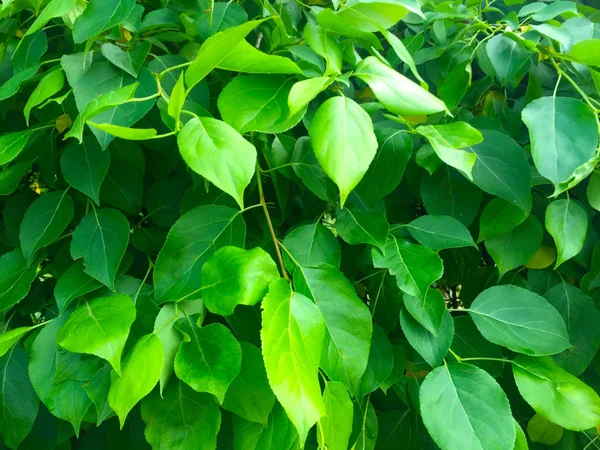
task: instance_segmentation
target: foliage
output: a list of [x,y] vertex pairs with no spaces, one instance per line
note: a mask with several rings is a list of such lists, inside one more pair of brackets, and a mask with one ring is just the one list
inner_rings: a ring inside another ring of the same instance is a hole
[[600,152],[600,10],[575,2],[396,0],[250,0],[231,2],[208,0],[3,0],[0,18],[0,449],[11,449],[314,450],[499,450],[600,448],[600,243]]

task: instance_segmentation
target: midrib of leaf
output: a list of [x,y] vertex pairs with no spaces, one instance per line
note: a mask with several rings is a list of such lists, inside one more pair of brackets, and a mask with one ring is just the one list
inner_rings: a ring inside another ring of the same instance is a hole
[[[85,303],[87,308],[89,317],[93,320],[103,335],[105,339],[105,342],[107,342],[111,348],[113,355],[113,356],[117,356],[117,352],[114,346],[112,341],[106,333],[98,320],[94,315],[92,310],[89,304],[90,303],[86,301]],[[120,367],[120,363],[119,361],[119,365]]]

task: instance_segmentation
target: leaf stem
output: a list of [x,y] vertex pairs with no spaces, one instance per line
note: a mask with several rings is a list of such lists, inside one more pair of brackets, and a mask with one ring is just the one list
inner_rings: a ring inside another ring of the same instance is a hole
[[257,183],[259,194],[260,203],[263,207],[263,209],[265,216],[274,245],[276,253],[283,277],[289,282],[291,281],[287,273],[278,242],[268,210],[267,204],[265,200],[263,187],[261,177],[261,171],[260,167],[257,161],[256,167]]
[[461,358],[460,362],[471,361],[494,361],[513,364],[513,361],[508,359],[503,358],[483,357],[471,357],[467,358]]
[[596,114],[598,110],[590,101],[588,95],[584,93],[578,85],[565,71],[560,68],[556,62],[553,57],[549,57],[549,60],[559,75],[562,75],[573,87],[580,95],[582,98]]
[[164,75],[165,74],[169,72],[187,67],[192,64],[191,60],[190,62],[188,62],[173,66],[166,69],[159,73],[158,76],[162,78]]

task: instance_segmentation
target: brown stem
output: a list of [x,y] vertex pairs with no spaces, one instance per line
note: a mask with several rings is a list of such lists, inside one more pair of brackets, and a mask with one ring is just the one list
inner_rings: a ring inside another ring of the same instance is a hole
[[289,282],[291,281],[287,272],[285,266],[280,249],[278,244],[278,240],[276,236],[265,199],[264,194],[261,177],[262,172],[257,162],[256,170],[260,204],[262,205],[265,216],[269,229],[274,245],[278,260],[281,270],[283,277]]

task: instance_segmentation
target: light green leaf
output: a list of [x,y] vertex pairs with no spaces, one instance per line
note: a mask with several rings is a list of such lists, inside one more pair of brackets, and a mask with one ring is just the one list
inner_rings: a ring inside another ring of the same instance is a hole
[[490,238],[485,241],[486,248],[489,253],[498,267],[500,278],[507,272],[525,264],[532,259],[541,246],[543,237],[543,230],[541,225],[534,215],[529,215],[527,219],[507,233]]
[[577,7],[575,2],[571,1],[562,1],[560,0],[549,3],[535,13],[532,17],[532,19],[539,22],[543,22],[554,18],[567,12],[577,13]]
[[24,37],[33,34],[41,29],[52,19],[66,15],[73,10],[76,0],[51,0],[39,14],[24,35]]
[[558,443],[561,439],[563,435],[563,428],[549,421],[540,415],[536,413],[529,421],[527,425],[527,433],[531,441],[551,446]]
[[441,258],[433,251],[423,246],[412,244],[404,240],[400,240],[394,236],[388,236],[383,253],[373,249],[373,262],[375,267],[388,269],[395,277],[399,288],[406,293],[424,301],[428,290],[432,284],[443,275],[443,264]]
[[294,115],[300,111],[321,92],[325,90],[334,80],[335,76],[324,76],[320,77],[309,78],[305,80],[298,81],[293,84],[289,92],[288,99],[288,107],[290,111],[290,115]]
[[325,407],[324,415],[320,418],[319,423],[323,434],[317,433],[317,436],[319,444],[330,450],[347,450],[352,429],[353,411],[353,405],[346,388],[341,382],[332,381],[327,383],[323,396],[323,400]]
[[158,303],[181,300],[185,298],[197,299],[201,296],[193,297],[202,284],[200,279],[202,266],[212,255],[217,249],[229,245],[240,247],[244,246],[246,232],[246,226],[242,216],[235,210],[228,207],[216,205],[198,207],[182,216],[171,228],[164,246],[159,253],[156,263],[154,273],[155,296]]
[[512,366],[516,384],[522,397],[527,401],[537,413],[548,420],[569,430],[581,431],[600,425],[600,398],[596,392],[584,383],[555,364],[550,357],[535,357],[519,355],[514,361]]
[[218,107],[223,120],[241,133],[245,133],[249,131],[257,131],[265,133],[277,133],[286,131],[296,125],[304,114],[304,110],[300,110],[291,117],[288,105],[288,98],[294,81],[278,75],[251,75],[235,77],[222,91],[218,100]]
[[148,41],[140,41],[142,42],[129,51],[122,50],[119,46],[109,43],[102,44],[101,49],[102,53],[106,59],[117,67],[137,78],[139,72],[148,55],[151,48],[151,43]]
[[196,58],[188,68],[185,73],[185,80],[188,87],[188,92],[199,82],[203,79],[226,58],[253,29],[264,21],[262,20],[254,20],[235,27],[229,28],[212,36],[205,41],[199,50]]
[[322,28],[317,24],[313,22],[308,22],[303,30],[303,34],[306,42],[313,51],[324,58],[327,64],[325,75],[340,74],[342,70],[343,57],[342,48],[334,35]]
[[[320,223],[319,222],[309,225],[302,225],[294,229],[287,235],[283,241],[283,245],[291,254],[295,261],[299,264],[308,266],[320,263],[324,263],[339,267],[341,263],[341,250],[340,245],[333,233]],[[292,272],[295,268],[295,263],[291,261],[287,253],[284,253],[284,260],[287,268]]]
[[569,53],[569,56],[585,64],[595,66],[600,66],[600,39],[585,39],[574,44]]
[[186,97],[185,89],[184,78],[183,72],[181,72],[176,84],[171,92],[168,107],[168,115],[175,119],[178,128],[180,118],[181,111],[185,103]]
[[3,165],[13,160],[24,150],[33,134],[38,130],[30,128],[29,129],[22,131],[3,134],[0,138],[0,165]]
[[325,410],[318,379],[319,362],[325,334],[325,321],[320,311],[308,298],[292,291],[284,278],[271,284],[269,291],[262,303],[262,324],[261,335],[263,356],[269,382],[277,398],[298,431],[301,443],[305,442],[308,432],[318,419],[325,414]]
[[454,333],[454,326],[452,317],[448,311],[444,309],[440,328],[436,336],[431,333],[411,316],[406,309],[402,309],[400,313],[400,321],[401,327],[409,343],[431,367],[436,367],[441,364],[446,356],[451,345]]
[[583,247],[588,228],[588,218],[584,209],[574,200],[567,198],[568,199],[555,200],[547,206],[545,217],[545,224],[546,228],[555,241],[557,249],[557,254],[556,267],[580,253]]
[[528,70],[531,64],[531,54],[517,43],[516,41],[504,35],[500,34],[490,39],[487,43],[485,48],[486,52],[499,80],[503,86],[510,84],[514,87],[517,85]]
[[178,135],[178,143],[180,152],[184,160],[193,171],[204,177],[220,189],[233,197],[242,209],[244,190],[250,182],[254,174],[257,155],[255,147],[241,136],[234,128],[222,121],[207,117],[193,119],[187,122]]
[[92,209],[81,221],[73,233],[71,244],[71,256],[75,259],[84,258],[85,272],[114,291],[115,287],[114,283],[118,267],[125,253],[129,239],[129,223],[121,212],[111,209]]
[[102,150],[96,139],[90,136],[85,136],[80,145],[74,141],[70,141],[65,148],[61,156],[60,162],[61,170],[65,179],[71,187],[75,188],[89,197],[98,205],[100,204],[100,188],[107,174],[111,161],[110,152]]
[[180,380],[173,380],[161,395],[157,391],[153,391],[141,401],[141,416],[146,425],[144,436],[153,448],[169,448],[181,450],[212,450],[216,448],[217,442],[217,436],[221,423],[221,414],[218,406],[213,397],[208,394],[195,392]]
[[176,323],[176,328],[183,333],[184,339],[175,358],[175,372],[178,378],[182,380],[197,392],[206,392],[215,395],[219,403],[223,402],[228,387],[240,372],[242,356],[240,345],[229,329],[223,325],[216,323],[199,328],[191,317],[187,316]]
[[38,414],[39,400],[31,384],[27,370],[29,358],[23,347],[17,346],[0,359],[0,402],[3,406],[0,410],[0,435],[8,448],[16,449],[23,440],[30,432]]
[[44,322],[33,326],[24,326],[5,331],[0,335],[0,357],[4,356],[15,344],[19,342],[22,337],[26,335],[30,331],[44,325],[49,322]]
[[24,298],[28,294],[32,282],[36,276],[39,262],[44,259],[44,255],[40,255],[32,264],[28,265],[25,260],[21,249],[18,248],[6,253],[0,257],[0,312],[10,308]]
[[302,73],[301,69],[290,59],[285,57],[263,53],[243,39],[217,66],[217,68],[236,72],[249,73],[266,73],[289,74],[298,74]]
[[407,14],[411,12],[423,17],[422,13],[417,2],[410,0],[350,0],[344,3],[336,15],[341,19],[350,27],[365,32],[374,31],[379,31],[380,27],[387,29],[393,26]]
[[87,122],[87,124],[108,134],[122,139],[139,141],[151,139],[155,138],[157,134],[157,130],[152,128],[146,129],[125,127],[108,123],[95,123],[91,121]]
[[40,196],[29,206],[24,215],[20,228],[20,237],[21,247],[27,264],[31,264],[36,252],[40,249],[47,246],[57,239],[73,218],[74,210],[74,205],[66,190],[49,192]]
[[223,408],[251,422],[257,422],[267,426],[268,418],[275,403],[275,395],[271,390],[265,369],[265,365],[260,349],[250,344],[243,342],[241,343],[242,355],[241,371],[228,388],[223,404]]
[[436,337],[441,326],[446,308],[446,304],[442,295],[437,289],[428,289],[426,298],[422,301],[413,296],[408,294],[403,296],[403,302],[406,309],[414,319],[424,327],[428,331]]
[[207,309],[214,314],[225,316],[233,314],[235,307],[240,304],[245,305],[253,305],[259,302],[267,293],[269,284],[280,277],[277,267],[271,256],[259,247],[250,250],[246,250],[236,247],[228,246],[217,250],[203,266],[201,271],[202,285],[202,299]]
[[426,378],[420,388],[420,409],[426,428],[438,446],[446,450],[475,450],[512,449],[516,438],[516,433],[509,403],[505,393],[495,380],[483,370],[468,364],[452,364],[434,369]]
[[516,352],[532,355],[546,355],[555,354],[567,349],[570,345],[567,329],[564,321],[556,309],[544,298],[523,288],[511,285],[502,285],[489,288],[478,295],[468,311],[480,332],[488,341],[508,348]]
[[56,340],[59,345],[68,350],[75,353],[83,353],[95,355],[108,361],[117,373],[121,373],[121,356],[132,324],[136,316],[136,311],[130,296],[120,294],[114,296],[97,298],[80,306],[71,314],[58,333]]
[[526,436],[521,427],[516,420],[514,420],[516,432],[516,439],[515,443],[514,448],[513,450],[529,450],[529,449]]
[[29,123],[30,113],[33,108],[43,103],[43,102],[57,93],[64,87],[64,75],[62,70],[58,69],[59,70],[53,70],[46,74],[40,81],[29,97],[23,111],[28,127]]
[[482,133],[484,141],[469,148],[477,157],[472,171],[473,181],[479,188],[491,194],[501,197],[525,211],[529,211],[531,202],[531,171],[525,152],[512,138],[499,132],[485,129]]
[[366,368],[372,334],[372,321],[370,313],[367,307],[358,297],[352,285],[337,268],[324,264],[314,267],[301,266],[294,271],[294,285],[298,292],[314,300],[325,320],[326,331],[320,365],[331,380],[343,382],[349,389],[354,390]]
[[483,135],[476,129],[465,122],[455,122],[450,124],[440,125],[433,125],[421,126],[416,129],[418,133],[427,138],[427,139],[432,146],[439,158],[447,164],[463,172],[468,178],[472,180],[472,176],[471,172],[477,158],[475,154],[467,150],[460,150],[483,142]]
[[357,245],[363,243],[369,244],[377,247],[383,249],[385,245],[389,225],[384,214],[379,213],[362,211],[357,209],[345,209],[337,210],[335,227],[340,236],[345,241],[352,245]]
[[375,155],[378,146],[371,119],[365,111],[354,101],[346,97],[335,97],[327,100],[319,107],[312,120],[309,130],[310,139],[316,156],[324,171],[336,184],[340,190],[340,203],[342,208],[348,196],[358,184],[366,172]]
[[521,223],[528,217],[529,213],[501,198],[494,198],[485,206],[480,216],[479,223],[479,235],[478,242],[494,237],[508,233]]
[[540,174],[551,181],[556,185],[569,178],[576,169],[594,156],[598,143],[598,129],[594,115],[588,106],[578,99],[563,97],[543,97],[530,103],[522,110],[522,119],[528,128],[531,141],[531,150],[536,167]]
[[425,215],[418,218],[406,225],[407,228],[412,237],[422,245],[436,251],[449,248],[458,248],[475,245],[468,229],[461,223],[452,217],[446,216]]
[[596,327],[589,327],[588,323],[600,323],[600,314],[592,299],[575,287],[562,281],[543,295],[552,306],[556,308],[565,321],[572,349],[554,357],[555,362],[564,369],[576,376],[580,376],[592,361],[600,346],[600,329]]
[[126,19],[135,7],[135,0],[91,0],[82,14],[76,19],[73,29],[73,39],[76,44],[81,43],[99,34],[108,29],[118,25]]
[[428,86],[424,79],[420,75],[417,70],[416,65],[412,56],[401,40],[397,36],[391,32],[384,30],[383,32],[379,30],[390,45],[392,49],[399,59],[405,63],[410,69],[413,75],[420,83],[423,88],[427,90]]
[[385,64],[375,57],[369,56],[360,63],[353,74],[368,84],[381,104],[394,114],[412,116],[427,115],[447,110],[444,102],[431,94],[418,85]]
[[111,372],[111,383],[108,395],[108,403],[117,415],[122,429],[128,414],[137,403],[152,391],[159,379],[163,362],[163,351],[161,342],[155,334],[147,334],[140,338],[124,361],[122,375]]

